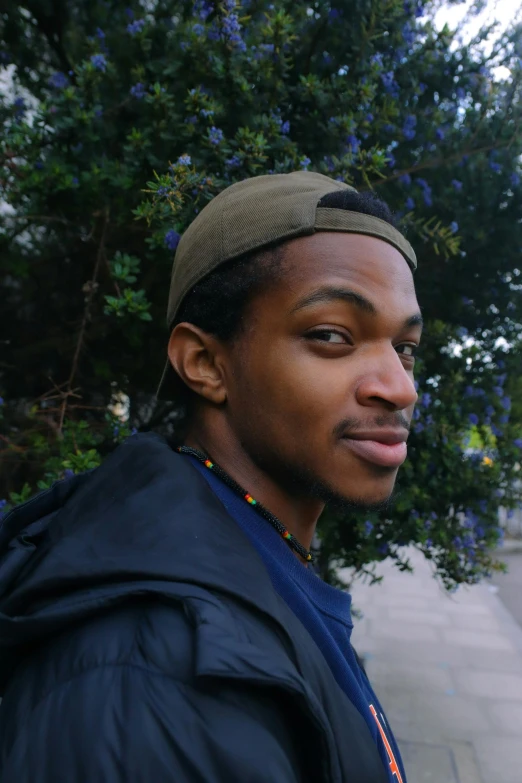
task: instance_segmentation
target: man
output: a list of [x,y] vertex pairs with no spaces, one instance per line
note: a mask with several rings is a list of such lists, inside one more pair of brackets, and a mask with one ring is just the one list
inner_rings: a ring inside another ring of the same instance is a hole
[[399,466],[406,457],[406,439],[416,397],[412,372],[422,324],[411,275],[417,259],[383,203],[319,174],[302,172],[250,179],[226,189],[203,210],[183,236],[175,257],[168,311],[171,334],[160,393],[184,405],[186,419],[176,448],[150,432],[128,439],[95,471],[63,482],[10,513],[0,532],[0,684],[4,697],[0,712],[0,783],[232,783],[407,783],[398,749],[376,697],[350,643],[350,596],[323,583],[312,570],[311,544],[317,522],[326,502],[344,503],[348,509],[378,507],[389,500]]

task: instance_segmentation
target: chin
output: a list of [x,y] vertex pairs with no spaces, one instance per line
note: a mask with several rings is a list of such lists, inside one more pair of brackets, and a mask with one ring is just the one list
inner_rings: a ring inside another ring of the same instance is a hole
[[355,509],[369,512],[383,510],[391,503],[394,494],[395,480],[397,471],[393,471],[393,475],[381,476],[379,479],[373,478],[362,479],[356,483],[352,481],[342,483],[336,488],[331,487],[334,490],[332,499],[335,505],[341,505]]

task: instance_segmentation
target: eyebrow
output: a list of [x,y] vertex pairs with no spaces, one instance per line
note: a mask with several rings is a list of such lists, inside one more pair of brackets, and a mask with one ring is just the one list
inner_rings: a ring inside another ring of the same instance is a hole
[[[377,315],[378,311],[374,304],[364,296],[350,289],[337,287],[325,286],[309,294],[298,301],[296,305],[292,308],[292,313],[312,306],[318,304],[336,301],[344,301],[356,306],[360,311],[374,316]],[[405,319],[404,327],[409,328],[417,326],[423,327],[423,319],[421,313],[419,312]]]

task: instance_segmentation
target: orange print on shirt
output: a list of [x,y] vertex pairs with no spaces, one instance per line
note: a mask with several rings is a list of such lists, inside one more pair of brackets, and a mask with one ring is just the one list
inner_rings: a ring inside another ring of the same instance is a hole
[[377,712],[372,704],[368,705],[377,724],[379,731],[387,752],[389,759],[389,766],[392,776],[395,775],[398,783],[403,783],[402,777],[391,747],[384,730],[378,717]]

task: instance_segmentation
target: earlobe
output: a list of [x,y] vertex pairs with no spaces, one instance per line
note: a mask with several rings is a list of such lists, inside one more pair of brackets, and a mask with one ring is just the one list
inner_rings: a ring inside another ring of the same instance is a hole
[[221,345],[218,340],[190,323],[176,324],[169,341],[168,350],[169,359],[174,369],[182,379],[188,388],[208,401],[216,405],[223,404],[227,399],[225,380],[221,367]]

